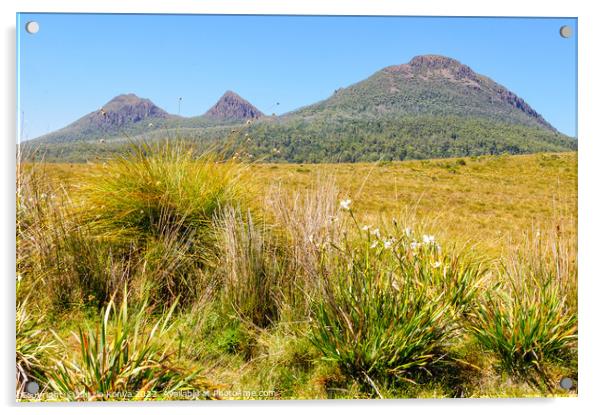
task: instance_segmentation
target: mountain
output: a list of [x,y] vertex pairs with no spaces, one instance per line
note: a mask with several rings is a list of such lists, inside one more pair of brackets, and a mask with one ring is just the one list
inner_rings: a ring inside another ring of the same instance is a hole
[[476,73],[469,67],[452,58],[436,55],[415,56],[409,63],[384,68],[365,80],[348,87],[337,90],[330,98],[290,114],[308,116],[324,113],[336,113],[351,116],[383,116],[387,115],[404,116],[456,116],[485,119],[529,126],[535,126],[555,131],[551,125],[522,99],[504,87],[485,76]]
[[226,121],[244,121],[250,119],[257,119],[265,115],[245,99],[244,99],[234,92],[230,91],[226,91],[216,104],[207,111],[204,115],[204,117],[215,120]]
[[[407,63],[385,67],[366,79],[347,87],[337,89],[331,96],[321,101],[279,116],[264,116],[255,106],[229,90],[203,115],[188,118],[171,116],[148,101],[130,95],[117,97],[103,107],[104,113],[91,113],[63,129],[29,142],[25,146],[41,146],[49,160],[82,161],[99,154],[106,156],[122,151],[121,144],[125,136],[150,140],[176,137],[192,141],[197,147],[221,150],[227,154],[237,152],[274,162],[345,162],[474,156],[488,154],[575,151],[578,141],[559,132],[525,101],[507,88],[455,59],[437,55],[415,56]],[[96,139],[100,136],[108,138],[101,151]],[[239,140],[234,147],[232,140]]]
[[148,99],[141,98],[131,93],[116,96],[97,110],[90,113],[61,129],[40,138],[39,140],[49,142],[74,141],[108,137],[125,133],[129,131],[137,132],[137,128],[143,125],[148,128],[159,126],[163,121],[179,118],[166,112]]

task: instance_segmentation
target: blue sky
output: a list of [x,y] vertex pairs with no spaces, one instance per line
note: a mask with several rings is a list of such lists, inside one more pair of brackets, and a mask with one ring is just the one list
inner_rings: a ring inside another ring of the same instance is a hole
[[[178,98],[182,97],[181,116],[202,115],[227,89],[235,91],[266,113],[283,113],[328,97],[336,89],[362,80],[385,66],[404,63],[419,54],[441,54],[455,58],[504,85],[523,98],[559,130],[572,136],[576,136],[576,19],[379,17],[140,15],[28,14],[17,15],[18,49],[18,97],[23,139],[30,139],[62,127],[101,106],[118,94],[131,92],[146,98],[171,113],[178,113]],[[575,35],[567,40],[559,36],[559,27],[566,24],[572,25]],[[26,21],[38,21],[41,29],[33,36],[24,30]]]

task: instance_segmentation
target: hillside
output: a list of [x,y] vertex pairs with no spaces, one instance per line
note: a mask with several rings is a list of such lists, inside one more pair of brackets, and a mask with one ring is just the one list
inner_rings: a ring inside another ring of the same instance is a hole
[[326,115],[341,115],[379,118],[385,115],[406,116],[459,116],[467,118],[484,118],[490,120],[543,128],[552,131],[556,131],[548,122],[522,99],[501,85],[482,75],[477,74],[469,67],[452,58],[435,55],[426,55],[413,58],[409,63],[385,68],[365,80],[346,88],[339,89],[328,99],[301,109],[289,114],[293,116]]
[[512,91],[454,59],[436,55],[415,56],[409,63],[386,67],[364,80],[345,88],[338,89],[327,99],[279,116],[267,117],[250,102],[229,90],[203,115],[187,118],[170,115],[147,100],[136,105],[109,106],[111,123],[107,122],[97,113],[92,113],[61,130],[27,143],[26,148],[38,147],[48,160],[69,161],[84,161],[92,157],[108,157],[123,151],[125,138],[150,140],[178,138],[193,141],[200,149],[212,148],[225,151],[227,156],[244,154],[252,158],[275,162],[346,162],[417,159],[510,153],[515,154],[572,151],[577,149],[577,140],[561,134],[532,107]]
[[37,141],[49,143],[80,141],[117,136],[130,133],[139,133],[142,127],[148,129],[153,129],[164,125],[166,121],[180,118],[166,112],[148,99],[142,98],[130,93],[116,96],[97,110],[90,113],[61,129],[41,137]]

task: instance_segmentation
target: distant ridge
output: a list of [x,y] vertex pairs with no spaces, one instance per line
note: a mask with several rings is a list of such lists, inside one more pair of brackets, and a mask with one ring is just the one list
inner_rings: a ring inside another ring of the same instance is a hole
[[219,149],[243,130],[236,125],[244,126],[244,140],[245,153],[266,161],[311,162],[342,162],[419,159],[503,154],[573,151],[577,149],[577,141],[559,132],[522,98],[502,85],[455,59],[439,55],[420,55],[403,64],[391,65],[352,85],[337,89],[326,99],[279,116],[267,117],[248,101],[229,90],[203,115],[188,118],[171,115],[147,100],[132,94],[121,95],[108,102],[100,109],[55,132],[27,142],[26,146],[43,145],[48,159],[81,161],[88,159],[90,154],[119,154],[124,138],[162,139],[176,137],[196,142],[202,148]]

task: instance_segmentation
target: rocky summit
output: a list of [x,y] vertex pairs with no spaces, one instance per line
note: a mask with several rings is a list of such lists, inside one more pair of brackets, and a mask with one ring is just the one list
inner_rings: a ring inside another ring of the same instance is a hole
[[218,102],[205,113],[204,116],[211,119],[220,120],[226,120],[230,121],[234,120],[238,120],[242,121],[250,119],[257,119],[265,115],[249,102],[232,91],[227,91],[218,101]]

